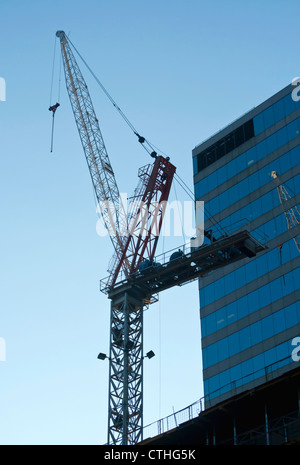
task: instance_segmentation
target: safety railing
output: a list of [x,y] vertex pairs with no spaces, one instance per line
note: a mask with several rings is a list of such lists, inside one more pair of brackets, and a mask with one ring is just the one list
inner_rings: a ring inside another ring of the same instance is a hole
[[204,410],[218,403],[217,399],[226,394],[226,398],[227,398],[242,391],[244,385],[250,381],[259,380],[259,385],[270,380],[278,374],[278,370],[285,367],[291,363],[295,364],[289,356],[269,365],[264,368],[251,373],[223,386],[206,396],[201,397],[200,399],[186,407],[167,416],[147,425],[143,429],[143,435],[144,439],[163,434],[177,427],[183,423],[198,417]]

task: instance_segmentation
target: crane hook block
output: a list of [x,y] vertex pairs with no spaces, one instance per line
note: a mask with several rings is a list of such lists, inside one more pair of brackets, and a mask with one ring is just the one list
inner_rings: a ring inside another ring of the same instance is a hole
[[54,105],[49,107],[49,111],[52,111],[53,112],[53,116],[57,109],[60,105],[61,104],[57,103]]

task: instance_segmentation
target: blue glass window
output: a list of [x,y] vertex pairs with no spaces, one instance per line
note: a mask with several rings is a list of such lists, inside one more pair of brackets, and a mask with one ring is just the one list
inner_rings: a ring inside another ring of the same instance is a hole
[[197,172],[197,157],[193,157],[193,174],[195,175]]
[[270,127],[277,122],[300,107],[300,102],[292,100],[292,94],[290,93],[274,104],[272,105],[255,117],[253,119],[254,127],[254,131],[255,135],[256,135],[262,132],[266,129]]
[[[293,292],[299,287],[300,277],[300,268],[296,268],[296,269],[250,293],[239,299],[223,307],[202,319],[202,338],[226,326],[237,320],[242,318]],[[290,324],[291,319],[295,321],[295,314],[287,314],[285,323]]]
[[293,149],[254,173],[225,191],[221,194],[204,204],[205,211],[207,209],[208,216],[214,216],[225,208],[251,193],[260,187],[270,182],[275,185],[270,176],[270,171],[276,171],[281,174],[285,173],[289,169],[299,164],[300,156],[300,146],[298,146]]
[[257,379],[265,374],[265,368],[268,368],[268,372],[288,364],[292,362],[291,354],[292,350],[291,341],[287,341],[267,351],[228,369],[217,375],[207,379],[204,382],[205,391],[206,395],[212,398],[216,397],[223,393],[230,391],[232,388],[232,383],[235,383],[235,386],[241,386],[253,379]]
[[[223,298],[226,295],[258,278],[298,256],[299,254],[293,240],[290,240],[282,245],[281,252],[277,247],[246,264],[211,284],[200,290],[201,302],[201,309],[213,302]],[[238,318],[246,317],[248,307],[255,305],[256,307],[257,295],[254,291],[238,301]],[[204,336],[216,330],[214,314],[204,317],[208,319],[208,327],[203,333]],[[227,306],[228,310],[227,320],[230,313],[232,319],[237,317],[237,313],[236,302]],[[281,288],[275,285],[275,289],[273,295],[277,295]],[[225,291],[222,290],[222,287],[217,285],[218,281],[223,281]],[[284,278],[285,286],[289,285],[290,281],[286,278]],[[294,283],[294,290],[298,285],[298,283]]]
[[283,128],[273,134],[254,147],[243,153],[236,158],[230,161],[224,166],[213,172],[213,173],[194,185],[195,195],[196,199],[202,199],[205,194],[212,190],[215,186],[220,185],[225,181],[226,181],[259,160],[270,154],[269,147],[272,148],[276,142],[275,148],[279,148],[300,134],[300,119],[298,118]]
[[273,125],[280,120],[300,107],[299,102],[292,99],[292,94],[290,93],[278,102],[272,105],[252,119],[247,122],[202,152],[194,157],[193,168],[195,174],[208,166],[246,141],[250,139],[253,135],[257,135]]
[[[297,324],[299,320],[299,315],[296,314],[300,312],[300,302],[296,302],[290,306],[282,309],[260,320],[260,321],[247,326],[239,331],[232,334],[204,348],[202,352],[206,353],[204,368],[212,365],[238,353],[248,348],[257,343],[267,339]],[[294,309],[294,319],[287,320],[285,317],[286,312],[291,311]]]
[[[218,223],[220,228],[221,228],[229,233],[237,229],[243,225],[241,224],[246,224],[262,215],[267,212],[268,212],[280,204],[279,197],[276,189],[272,189],[272,190],[240,209],[225,218]],[[284,184],[288,191],[293,192],[293,195],[300,193],[300,175],[297,175],[284,183]]]

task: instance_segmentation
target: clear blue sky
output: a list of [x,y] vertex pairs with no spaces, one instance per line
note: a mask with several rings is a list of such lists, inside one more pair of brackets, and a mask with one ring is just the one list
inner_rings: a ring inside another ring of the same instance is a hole
[[[202,141],[291,82],[300,72],[298,47],[299,25],[299,1],[271,0],[260,1],[144,0],[101,0],[73,1],[1,0],[0,76],[5,78],[7,87],[6,102],[0,102],[0,133],[1,163],[0,177],[1,207],[0,247],[1,253],[0,307],[0,336],[6,340],[6,362],[0,362],[0,444],[102,444],[106,442],[107,426],[108,364],[97,360],[98,352],[108,352],[109,330],[109,301],[99,290],[99,279],[105,276],[112,249],[109,240],[97,237],[95,204],[90,179],[64,83],[61,84],[61,105],[56,114],[54,152],[50,154],[51,115],[49,111],[52,64],[56,29],[65,31],[139,132],[170,156],[180,175],[192,189],[192,149]],[[199,311],[197,282],[181,288],[167,291],[145,315],[145,351],[154,350],[156,358],[145,361],[144,423],[148,424],[199,399],[203,395],[202,386]],[[81,64],[86,78],[121,192],[132,192],[137,182],[137,169],[151,160]],[[181,237],[163,242],[164,251],[184,242]],[[58,82],[55,78],[52,103],[56,102]],[[185,194],[176,186],[177,198],[186,199]],[[57,40],[56,57],[60,53]]]

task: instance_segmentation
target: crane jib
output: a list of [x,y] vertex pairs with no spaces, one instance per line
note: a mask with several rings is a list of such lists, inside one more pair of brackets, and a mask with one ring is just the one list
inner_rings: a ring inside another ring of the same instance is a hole
[[[100,129],[87,86],[64,32],[59,30],[56,34],[60,39],[66,84],[67,89],[74,116],[86,159],[95,193],[97,202],[107,201],[108,208],[103,212],[102,217],[105,227],[114,233],[110,235],[114,250],[118,251],[122,246],[122,238],[119,231],[123,231],[127,228],[125,209],[122,203],[118,188]],[[128,268],[131,266],[127,263]]]
[[[109,233],[113,245],[115,256],[113,267],[109,270],[112,276],[112,285],[117,281],[118,273],[122,270],[128,277],[143,260],[152,260],[156,249],[158,234],[161,228],[164,211],[156,212],[155,223],[159,225],[154,236],[153,231],[153,219],[157,201],[166,201],[168,198],[174,174],[176,169],[169,161],[168,157],[158,156],[155,151],[150,154],[155,160],[152,169],[151,174],[143,186],[144,190],[140,194],[140,200],[147,205],[149,216],[146,221],[148,229],[144,238],[141,234],[136,235],[136,231],[124,237],[124,232],[129,230],[128,217],[117,184],[112,166],[108,156],[89,92],[83,76],[80,70],[66,35],[63,31],[57,31],[56,36],[60,38],[65,76],[68,93],[89,170],[93,185],[98,205],[104,202],[106,207],[101,210],[101,216],[105,226]],[[136,223],[138,227],[141,223],[141,211],[137,211]],[[136,133],[140,143],[145,143],[145,138]]]

